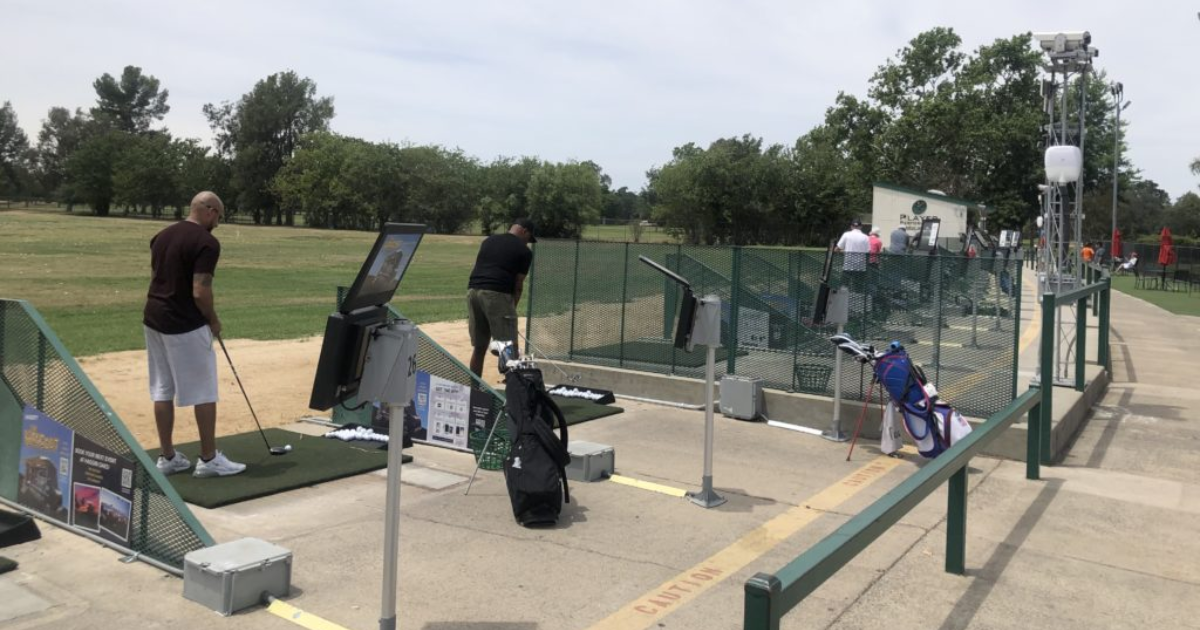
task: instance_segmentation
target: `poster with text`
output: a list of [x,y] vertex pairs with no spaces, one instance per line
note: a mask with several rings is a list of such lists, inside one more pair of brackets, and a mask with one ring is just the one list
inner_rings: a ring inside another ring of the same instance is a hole
[[738,346],[744,348],[767,348],[770,329],[769,322],[769,313],[745,307],[738,307]]
[[73,431],[30,405],[25,405],[22,414],[22,439],[19,463],[18,502],[22,505],[46,516],[69,524],[71,488],[72,445],[74,440]]
[[416,388],[416,409],[426,436],[424,441],[466,450],[471,397],[469,387],[418,370]]
[[76,436],[73,451],[72,489],[74,497],[72,511],[73,523],[79,528],[87,530],[113,542],[128,546],[133,496],[133,464],[128,460],[81,436]]

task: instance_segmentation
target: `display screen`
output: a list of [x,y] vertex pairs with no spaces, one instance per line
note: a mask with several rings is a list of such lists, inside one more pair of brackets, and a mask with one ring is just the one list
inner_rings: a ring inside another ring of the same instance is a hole
[[340,312],[347,313],[364,308],[386,304],[392,299],[409,265],[425,231],[425,225],[409,224],[386,224],[359,272],[354,283],[342,302]]

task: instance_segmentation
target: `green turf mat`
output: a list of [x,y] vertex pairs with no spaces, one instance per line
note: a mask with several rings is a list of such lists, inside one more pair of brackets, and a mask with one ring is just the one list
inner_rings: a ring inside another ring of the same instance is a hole
[[[232,460],[247,465],[247,470],[237,476],[195,479],[189,470],[166,477],[185,501],[206,508],[217,507],[384,468],[387,464],[387,451],[378,449],[377,445],[361,446],[316,436],[304,435],[279,429],[268,429],[264,432],[273,446],[291,444],[294,451],[282,456],[271,456],[257,431],[219,438],[217,446]],[[177,444],[177,448],[195,463],[198,459],[199,443]],[[158,449],[148,451],[152,460],[158,457]]]
[[[676,349],[670,343],[647,341],[631,341],[624,344],[623,357],[625,361],[669,365],[673,362],[676,366],[694,368],[703,366],[706,360],[707,348],[698,345],[692,353]],[[622,358],[622,344],[612,344],[574,350],[573,355],[584,357],[618,360]],[[716,361],[726,361],[729,352],[723,347],[716,350]],[[737,356],[746,356],[746,351],[740,351]]]
[[607,405],[600,405],[584,399],[551,396],[563,413],[568,426],[624,412],[623,408]]
[[18,567],[18,563],[10,559],[4,557],[0,557],[0,575],[10,571],[14,570]]

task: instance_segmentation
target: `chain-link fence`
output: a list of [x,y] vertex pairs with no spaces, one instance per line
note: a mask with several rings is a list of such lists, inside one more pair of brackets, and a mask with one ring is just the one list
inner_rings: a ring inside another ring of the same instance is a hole
[[[417,368],[429,374],[460,385],[467,385],[473,394],[481,394],[489,401],[487,415],[483,418],[474,418],[468,428],[467,448],[473,452],[482,469],[500,470],[510,442],[505,422],[496,426],[491,442],[487,440],[493,424],[504,410],[504,398],[436,342],[418,328]],[[339,424],[355,423],[370,426],[374,410],[370,404],[362,407],[355,396],[343,403],[335,406],[332,415],[332,421]],[[340,285],[337,289],[336,307],[340,308],[348,288]],[[399,318],[404,316],[398,311],[389,305],[391,316]],[[448,446],[438,442],[438,446]]]
[[13,504],[19,501],[19,462],[21,454],[24,405],[30,405],[84,438],[133,464],[133,500],[130,515],[129,550],[181,572],[185,553],[213,544],[212,540],[97,390],[37,311],[25,301],[0,299],[0,462],[0,497]]
[[[637,260],[643,254],[688,279],[696,296],[714,294],[722,299],[722,348],[717,351],[719,373],[763,378],[765,387],[832,396],[834,349],[828,340],[837,326],[813,324],[812,317],[825,257],[824,251],[749,247],[722,247],[542,240],[537,245],[527,293],[529,349],[546,358],[698,378],[704,377],[704,353],[679,351],[671,343],[680,289],[655,270]],[[882,255],[856,272],[839,253],[834,255],[830,285],[851,289],[851,316],[844,330],[864,344],[884,345],[898,339],[941,390],[943,398],[970,415],[986,416],[999,410],[1015,397],[1017,344],[1019,339],[1021,264],[1017,255],[959,257],[941,250],[939,255]],[[870,384],[870,373],[846,366],[842,384],[843,397],[862,399]]]

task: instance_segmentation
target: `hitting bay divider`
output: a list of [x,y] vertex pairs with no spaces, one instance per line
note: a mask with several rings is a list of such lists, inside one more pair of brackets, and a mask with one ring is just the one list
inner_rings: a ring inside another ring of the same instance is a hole
[[[949,482],[945,571],[960,575],[964,573],[967,505],[967,471],[971,459],[1020,417],[1027,415],[1030,425],[1028,436],[1030,452],[1036,452],[1042,433],[1034,428],[1040,423],[1041,391],[1031,388],[960,441],[818,543],[774,574],[758,573],[746,582],[744,601],[744,629],[749,630],[779,630],[781,618],[945,482]],[[1039,461],[1035,456],[1027,462],[1027,478],[1033,480],[1040,477]]]
[[39,313],[25,300],[0,299],[0,503],[30,514],[177,575],[182,575],[183,559],[186,553],[213,545],[213,539],[200,524]]

